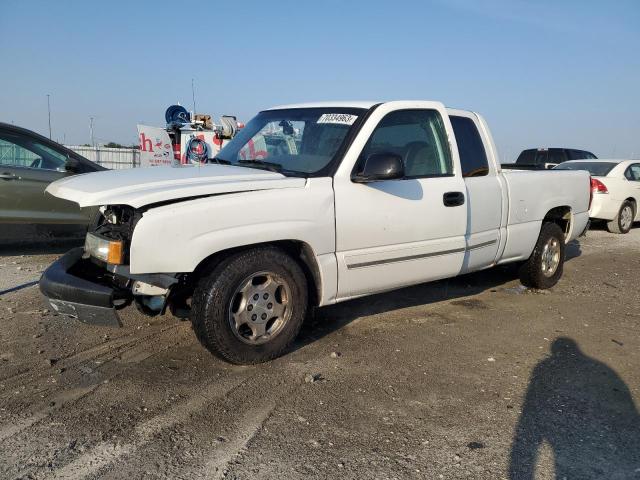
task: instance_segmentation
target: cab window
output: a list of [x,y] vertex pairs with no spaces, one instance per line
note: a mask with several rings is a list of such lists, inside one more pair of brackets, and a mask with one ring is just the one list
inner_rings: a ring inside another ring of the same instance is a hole
[[462,177],[486,176],[489,172],[488,161],[482,140],[474,122],[470,118],[458,116],[450,116],[460,157],[462,173]]
[[436,110],[399,110],[387,114],[380,122],[373,132],[362,152],[358,162],[361,167],[369,155],[376,153],[392,153],[401,156],[403,160],[406,178],[413,178],[447,176],[453,175],[453,169],[451,155],[448,144],[446,132],[442,118]]

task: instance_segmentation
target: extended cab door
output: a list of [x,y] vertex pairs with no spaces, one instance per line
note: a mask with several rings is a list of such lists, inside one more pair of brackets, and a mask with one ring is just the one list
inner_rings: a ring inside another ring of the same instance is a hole
[[[450,123],[443,105],[436,102],[387,102],[373,111],[350,147],[334,178],[336,221],[336,252],[338,264],[338,296],[342,299],[456,275],[461,271],[465,256],[465,236],[467,221],[467,210],[465,202],[465,186],[459,170],[459,161]],[[376,153],[392,153],[402,156],[406,178],[368,183],[356,183],[352,179],[369,155]]]
[[497,161],[492,140],[485,124],[477,114],[467,111],[448,109],[449,116],[454,131],[460,159],[461,171],[466,190],[468,222],[465,234],[466,249],[462,272],[467,272],[489,267],[495,263],[502,235],[501,225],[506,223],[506,207],[507,203],[506,190],[497,171]]

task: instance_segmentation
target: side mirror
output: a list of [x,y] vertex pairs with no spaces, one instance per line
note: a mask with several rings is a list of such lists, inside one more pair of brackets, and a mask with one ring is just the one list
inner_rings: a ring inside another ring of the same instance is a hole
[[69,157],[66,161],[64,169],[68,172],[73,173],[78,173],[80,169],[80,163],[77,159]]
[[393,153],[386,152],[382,153],[374,153],[369,155],[366,159],[362,169],[359,173],[352,177],[352,180],[357,183],[366,183],[384,180],[400,179],[404,177],[404,167],[402,157]]

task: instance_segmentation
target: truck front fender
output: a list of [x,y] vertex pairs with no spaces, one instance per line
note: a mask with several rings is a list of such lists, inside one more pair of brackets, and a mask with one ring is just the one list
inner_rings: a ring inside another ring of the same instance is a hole
[[[335,262],[335,230],[333,192],[330,178],[309,179],[305,188],[293,188],[246,192],[196,199],[153,208],[145,212],[134,228],[130,251],[130,268],[132,273],[191,273],[207,258],[219,252],[260,244],[294,241],[308,246],[313,253],[323,279],[322,304],[332,297],[330,286],[338,282],[332,266]],[[325,277],[329,291],[325,291]]]

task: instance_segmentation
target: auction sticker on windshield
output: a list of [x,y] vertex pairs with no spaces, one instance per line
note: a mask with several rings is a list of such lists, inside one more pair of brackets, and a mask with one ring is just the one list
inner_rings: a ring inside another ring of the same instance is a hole
[[318,124],[337,124],[352,125],[358,117],[356,115],[340,113],[328,113],[322,115],[317,121]]

